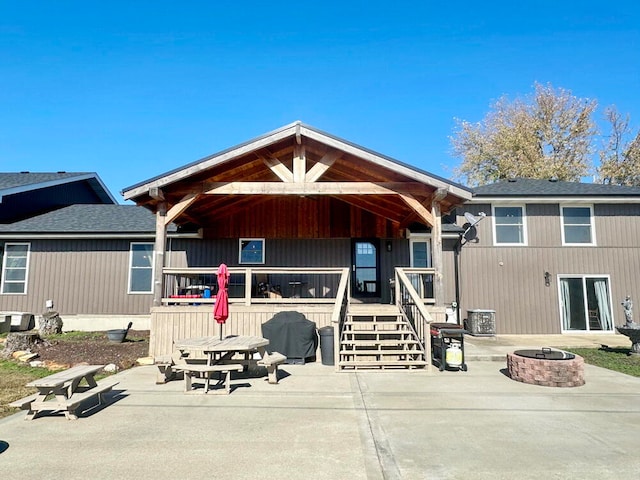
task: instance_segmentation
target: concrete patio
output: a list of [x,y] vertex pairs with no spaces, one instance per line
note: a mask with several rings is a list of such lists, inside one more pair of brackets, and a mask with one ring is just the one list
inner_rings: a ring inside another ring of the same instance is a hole
[[279,385],[269,385],[263,377],[237,381],[231,396],[184,394],[182,381],[155,385],[155,367],[138,367],[116,375],[120,382],[106,406],[83,414],[77,421],[68,421],[62,416],[44,416],[26,423],[23,411],[0,421],[0,463],[11,478],[122,479],[212,479],[263,478],[286,479],[531,479],[535,478],[582,479],[639,478],[638,431],[640,427],[640,379],[587,365],[585,386],[567,389],[534,386],[513,381],[504,374],[505,362],[499,360],[498,348],[515,348],[503,339],[467,339],[468,372],[405,371],[338,373],[319,363],[283,366]]

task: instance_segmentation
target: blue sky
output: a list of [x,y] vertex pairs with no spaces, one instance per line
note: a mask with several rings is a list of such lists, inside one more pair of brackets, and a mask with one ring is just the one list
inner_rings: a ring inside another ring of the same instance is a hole
[[514,97],[532,93],[534,81],[568,89],[578,97],[597,99],[601,109],[614,103],[622,113],[630,113],[632,126],[640,129],[640,10],[635,1],[541,1],[519,2],[347,1],[268,2],[248,1],[20,1],[0,0],[0,171],[96,171],[118,199],[121,189],[247,140],[297,120],[446,178],[459,160],[452,157],[449,139],[457,118],[475,122],[483,119],[493,101],[505,94]]

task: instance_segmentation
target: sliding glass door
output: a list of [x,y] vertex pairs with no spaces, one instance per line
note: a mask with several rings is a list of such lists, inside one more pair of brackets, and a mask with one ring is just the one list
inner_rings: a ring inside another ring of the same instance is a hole
[[564,276],[560,275],[559,280],[559,292],[562,327],[563,332],[578,331],[613,331],[613,322],[611,306],[611,298],[609,284],[609,278],[604,276]]

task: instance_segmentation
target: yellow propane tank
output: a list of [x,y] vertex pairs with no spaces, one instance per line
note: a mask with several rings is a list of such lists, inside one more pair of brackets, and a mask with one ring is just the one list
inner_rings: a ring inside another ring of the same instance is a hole
[[445,357],[445,361],[447,365],[451,367],[458,368],[462,365],[462,350],[460,349],[460,345],[456,343],[452,343],[446,350]]

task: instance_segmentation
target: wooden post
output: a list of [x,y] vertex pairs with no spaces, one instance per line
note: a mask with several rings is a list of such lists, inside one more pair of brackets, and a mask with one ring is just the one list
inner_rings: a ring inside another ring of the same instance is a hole
[[156,213],[156,226],[154,250],[154,272],[153,287],[154,297],[153,306],[161,306],[162,302],[163,286],[163,272],[166,244],[166,230],[165,219],[167,211],[165,202],[163,202],[158,205],[158,209]]
[[444,305],[443,269],[442,234],[441,210],[440,205],[440,200],[446,196],[446,190],[438,189],[433,198],[431,208],[433,217],[432,234],[432,263],[435,270],[434,281],[434,288],[435,306],[440,307]]

